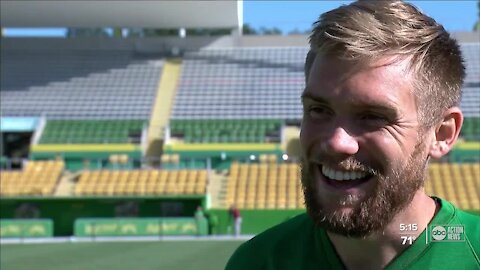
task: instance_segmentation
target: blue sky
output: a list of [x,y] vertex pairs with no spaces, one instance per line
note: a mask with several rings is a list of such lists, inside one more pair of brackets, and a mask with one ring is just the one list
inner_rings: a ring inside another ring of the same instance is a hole
[[[261,27],[265,27],[269,28],[276,27],[281,29],[284,34],[296,29],[302,31],[310,29],[311,25],[318,17],[321,13],[337,7],[342,4],[348,3],[351,1],[333,1],[329,0],[317,1],[267,1],[247,0],[243,2],[244,16],[244,22],[257,29]],[[449,31],[471,31],[474,24],[477,20],[478,15],[477,2],[473,0],[453,1],[442,1],[424,0],[422,1],[409,1],[418,7],[443,25]],[[65,36],[65,29],[53,29],[42,29],[40,32],[29,29],[6,29],[5,35],[40,36]]]
[[[312,23],[317,20],[320,14],[337,7],[343,4],[347,4],[352,1],[244,1],[244,22],[255,28],[263,27],[279,27],[285,34],[295,29],[301,30],[310,29]],[[478,16],[477,1],[472,0],[460,1],[436,1],[424,0],[422,1],[408,1],[416,6],[443,25],[448,31],[471,31]]]

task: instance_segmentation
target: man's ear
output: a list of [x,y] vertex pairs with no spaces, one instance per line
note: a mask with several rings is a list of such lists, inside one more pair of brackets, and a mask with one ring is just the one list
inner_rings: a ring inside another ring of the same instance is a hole
[[435,131],[429,153],[432,158],[438,159],[442,157],[448,153],[453,147],[458,138],[463,121],[463,114],[459,107],[452,107],[446,111],[441,122],[435,127]]

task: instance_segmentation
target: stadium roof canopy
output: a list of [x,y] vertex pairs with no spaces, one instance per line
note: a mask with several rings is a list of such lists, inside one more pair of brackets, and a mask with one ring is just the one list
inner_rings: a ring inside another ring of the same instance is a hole
[[165,28],[240,28],[243,24],[243,0],[231,1],[123,1],[102,1],[80,0],[57,1],[1,0],[1,27],[126,27]]

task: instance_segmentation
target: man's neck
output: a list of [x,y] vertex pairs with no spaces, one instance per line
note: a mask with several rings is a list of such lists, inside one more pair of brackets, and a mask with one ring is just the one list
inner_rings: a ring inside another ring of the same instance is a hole
[[415,195],[411,203],[405,209],[398,213],[382,232],[377,232],[364,238],[349,238],[328,232],[327,233],[337,252],[347,269],[382,269],[410,245],[409,241],[402,244],[403,240],[401,236],[411,236],[417,238],[427,226],[436,213],[436,204],[434,200],[426,195],[421,188]]

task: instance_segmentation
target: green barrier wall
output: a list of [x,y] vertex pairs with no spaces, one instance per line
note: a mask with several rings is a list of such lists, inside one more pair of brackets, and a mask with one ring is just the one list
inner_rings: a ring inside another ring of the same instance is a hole
[[[168,235],[183,234],[192,235],[197,233],[197,231],[193,232],[192,222],[196,220],[192,218],[142,218],[124,219],[126,218],[104,219],[78,219],[75,223],[75,235],[80,236],[95,236],[118,235],[154,235]],[[257,234],[269,228],[287,220],[297,215],[305,212],[304,208],[294,210],[240,210],[242,217],[242,234]],[[52,236],[53,232],[53,222],[49,220],[13,220],[1,219],[0,226],[1,237],[31,237],[40,236],[45,237]],[[222,234],[233,234],[233,222],[229,215],[228,210],[222,209],[211,209],[206,212],[208,219],[214,216],[218,223],[213,228],[210,223],[209,233],[217,235]],[[69,220],[73,215],[70,213],[62,211],[55,218],[55,235],[73,235],[74,222]],[[1,211],[2,217],[5,213],[4,210],[9,208],[4,206],[5,200],[0,200]],[[40,229],[38,225],[39,221],[46,222],[44,228]],[[469,210],[469,214],[480,215],[480,211]],[[200,230],[201,235],[206,234],[206,228]],[[79,207],[86,202],[78,201],[77,207]],[[190,220],[186,223],[178,222],[175,220]],[[207,223],[202,223],[194,226],[207,226]],[[193,215],[194,207],[189,213],[189,217]],[[32,224],[27,226],[21,227],[22,224]],[[46,232],[46,235],[40,235],[40,232]],[[58,216],[64,216],[64,219],[59,219]],[[83,225],[79,225],[81,220]],[[57,204],[62,201],[60,199]],[[57,209],[61,210],[60,206]]]
[[53,235],[58,236],[68,236],[73,235],[74,221],[79,218],[113,218],[119,216],[118,212],[121,207],[127,205],[135,205],[135,213],[128,216],[139,217],[193,217],[196,207],[200,205],[205,208],[205,196],[174,196],[170,197],[105,197],[87,198],[83,197],[55,198],[18,198],[0,199],[0,219],[14,219],[18,214],[18,210],[23,204],[28,204],[34,207],[38,210],[38,218],[42,218],[51,219],[55,225],[53,231]]
[[450,162],[480,162],[480,151],[477,149],[453,149],[450,153],[448,157]]
[[[305,209],[296,209],[274,210],[242,210],[241,208],[240,212],[242,219],[241,234],[257,234],[269,228],[285,221],[302,213],[305,213]],[[215,215],[218,219],[218,225],[214,229],[213,234],[233,234],[233,221],[229,214],[229,211],[224,209],[212,209],[207,212],[208,215]]]
[[79,219],[75,221],[75,225],[74,232],[75,236],[85,237],[106,236],[152,236],[175,235],[207,235],[208,231],[207,222],[205,218],[198,219],[190,218],[117,218],[113,219]]
[[52,220],[44,219],[19,220],[7,219],[0,219],[0,237],[5,238],[14,237],[18,238],[31,237],[53,237],[53,224]]
[[[305,213],[306,209],[270,210],[245,210],[239,209],[242,217],[242,223],[241,234],[257,234],[262,232],[269,228],[274,226],[300,214]],[[230,217],[228,210],[222,209],[212,209],[207,211],[207,215],[215,215],[218,219],[218,224],[212,233],[213,234],[233,234],[233,221]],[[465,211],[475,215],[480,215],[480,211],[470,210]]]

